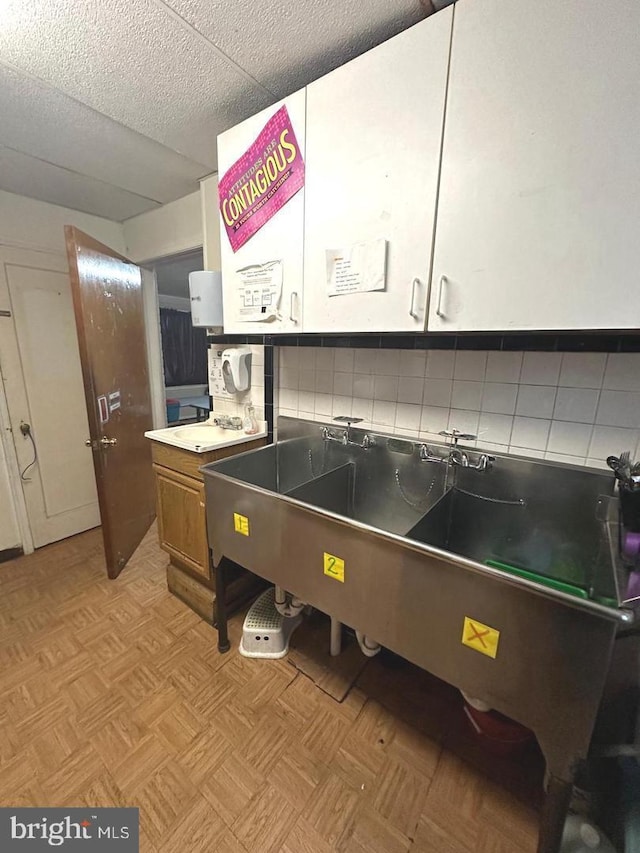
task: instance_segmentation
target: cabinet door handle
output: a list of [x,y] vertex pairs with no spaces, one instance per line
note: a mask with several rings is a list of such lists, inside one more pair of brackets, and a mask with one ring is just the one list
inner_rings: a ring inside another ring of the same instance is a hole
[[447,281],[447,277],[445,275],[441,275],[439,280],[438,299],[437,298],[436,315],[444,320],[445,314],[442,310],[442,301],[444,289],[444,286]]
[[420,283],[419,278],[415,277],[412,282],[411,298],[410,305],[409,315],[414,319],[418,320],[419,316],[415,310],[415,298],[416,288]]
[[297,296],[297,292],[293,291],[290,298],[290,318],[289,318],[291,322],[297,323],[297,320],[294,315],[294,303]]

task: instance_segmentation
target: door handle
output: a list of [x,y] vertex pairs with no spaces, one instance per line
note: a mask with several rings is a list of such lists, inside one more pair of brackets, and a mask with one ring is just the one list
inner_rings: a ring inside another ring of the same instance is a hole
[[419,316],[415,310],[415,295],[416,289],[420,282],[416,276],[412,282],[411,299],[410,304],[409,315],[414,319],[418,320]]
[[297,296],[297,292],[293,291],[290,297],[290,318],[289,316],[290,321],[296,323],[298,322],[294,315],[294,303]]
[[442,310],[442,300],[443,296],[444,286],[447,281],[447,277],[445,275],[441,275],[439,281],[439,286],[437,303],[436,310],[436,315],[442,319],[445,319],[445,314]]
[[109,447],[116,447],[118,442],[116,438],[112,438],[110,439],[103,435],[99,442],[102,448],[106,449]]

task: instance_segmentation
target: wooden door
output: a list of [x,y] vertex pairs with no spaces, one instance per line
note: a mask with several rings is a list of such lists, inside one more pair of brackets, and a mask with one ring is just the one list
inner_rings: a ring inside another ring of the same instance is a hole
[[154,490],[150,443],[143,434],[152,428],[151,404],[147,361],[141,273],[140,269],[129,261],[75,228],[67,226],[65,232],[90,434],[89,442],[93,452],[107,568],[109,577],[117,576],[147,531],[154,517]]
[[640,129],[640,4],[626,0],[536,0],[463,0],[455,5],[451,61],[437,221],[429,329],[434,331],[489,330],[637,328],[640,305],[637,271],[640,266],[640,191],[640,161],[637,142]]
[[[305,190],[304,186],[235,253],[231,247],[224,223],[220,217],[220,242],[223,291],[224,330],[228,333],[261,334],[302,331],[302,297],[304,200]],[[222,177],[253,143],[269,120],[282,106],[286,106],[303,158],[305,149],[305,90],[303,89],[253,116],[218,137],[218,161],[219,173]],[[238,313],[241,304],[239,296],[237,271],[255,265],[267,264],[273,261],[282,263],[282,293],[277,309],[277,319],[267,322],[249,322],[241,320]]]
[[[82,377],[67,261],[61,254],[0,246],[0,292],[6,300],[8,316],[0,321],[0,356],[13,443],[19,472],[23,473],[21,483],[33,546],[39,547],[99,525],[100,518],[93,465],[83,443],[89,432],[82,385]],[[26,435],[21,430],[21,426],[30,430]]]
[[[429,279],[452,18],[451,8],[441,11],[308,86],[307,99],[304,276],[305,289],[303,323],[305,332],[422,331],[425,326]],[[355,244],[387,240],[385,290],[329,296],[326,251],[346,249]]]

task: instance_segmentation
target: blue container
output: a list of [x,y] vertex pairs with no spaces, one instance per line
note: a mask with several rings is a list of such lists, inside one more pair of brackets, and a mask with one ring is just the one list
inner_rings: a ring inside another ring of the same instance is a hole
[[166,401],[167,418],[167,422],[170,423],[178,421],[180,417],[180,401],[177,399],[171,399],[167,398]]

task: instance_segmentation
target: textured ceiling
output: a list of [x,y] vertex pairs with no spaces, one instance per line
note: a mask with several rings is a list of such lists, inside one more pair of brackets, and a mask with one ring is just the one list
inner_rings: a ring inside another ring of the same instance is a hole
[[216,136],[241,120],[424,18],[429,7],[419,0],[213,0],[0,0],[0,188],[114,219],[124,219],[196,190],[198,179],[216,170]]

